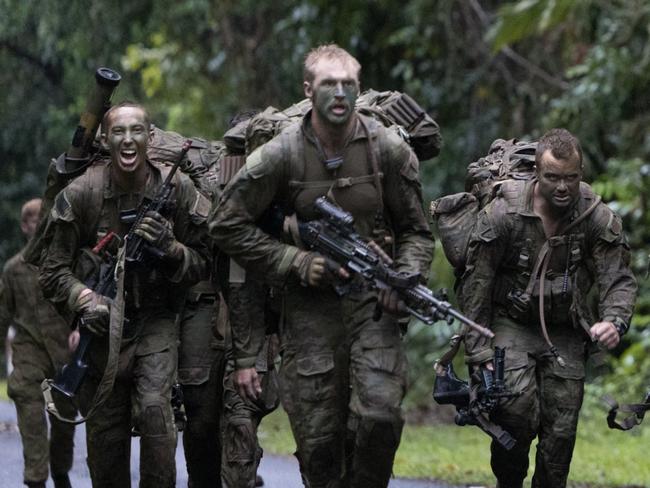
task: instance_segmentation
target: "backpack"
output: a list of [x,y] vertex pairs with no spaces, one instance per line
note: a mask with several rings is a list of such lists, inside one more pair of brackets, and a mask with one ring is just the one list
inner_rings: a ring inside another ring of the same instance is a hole
[[[410,144],[419,160],[423,161],[437,156],[441,146],[441,138],[439,126],[410,96],[404,93],[393,91],[378,92],[374,90],[367,90],[360,95],[356,103],[356,108],[360,113],[373,117],[386,127],[396,131],[404,140]],[[285,128],[305,115],[311,108],[311,101],[306,99],[283,110],[270,106],[249,121],[244,121],[226,132],[224,141],[229,151],[235,154],[250,154],[253,150],[267,142],[277,135]]]
[[536,142],[497,139],[493,142],[487,155],[468,165],[465,183],[465,192],[448,195],[431,202],[430,213],[433,220],[436,225],[445,256],[454,268],[457,278],[464,271],[469,240],[475,225],[479,211],[493,199],[499,186],[505,180],[530,180],[534,175]]

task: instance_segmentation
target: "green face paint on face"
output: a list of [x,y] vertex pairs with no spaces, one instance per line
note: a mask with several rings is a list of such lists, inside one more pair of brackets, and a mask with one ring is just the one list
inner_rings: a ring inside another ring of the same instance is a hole
[[123,107],[116,110],[111,116],[110,122],[106,136],[106,142],[109,148],[113,164],[121,173],[132,173],[138,171],[144,164],[150,134],[147,120],[144,112],[136,107]]
[[313,96],[313,105],[321,117],[333,125],[343,125],[348,122],[353,112],[358,94],[358,84],[353,80],[341,80],[325,79],[320,82],[314,89]]

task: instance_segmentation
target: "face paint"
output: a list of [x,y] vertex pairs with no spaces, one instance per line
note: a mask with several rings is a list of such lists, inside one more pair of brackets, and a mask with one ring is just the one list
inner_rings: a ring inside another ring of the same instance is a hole
[[116,169],[124,173],[131,173],[135,172],[144,165],[150,133],[145,114],[140,108],[127,106],[118,109],[110,115],[110,121],[105,138],[110,151],[112,162]]
[[321,119],[333,125],[343,125],[348,122],[353,113],[359,90],[358,74],[353,68],[346,64],[336,60],[321,60],[314,68],[314,79],[311,85],[312,89],[311,98],[315,109]]
[[571,207],[579,197],[580,191],[580,183],[582,176],[582,169],[579,161],[577,157],[569,161],[555,159],[550,150],[545,151],[537,168],[536,172],[538,180],[538,186],[539,194],[547,201],[551,208],[561,212],[566,210]]

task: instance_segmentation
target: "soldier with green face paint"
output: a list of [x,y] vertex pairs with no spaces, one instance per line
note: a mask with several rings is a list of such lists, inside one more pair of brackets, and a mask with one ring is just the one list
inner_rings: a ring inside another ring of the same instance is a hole
[[[501,183],[497,197],[480,212],[469,246],[466,270],[461,279],[460,297],[464,313],[478,323],[489,326],[496,335],[492,343],[470,330],[465,337],[466,361],[474,367],[492,368],[493,347],[505,348],[505,386],[520,396],[502,401],[492,415],[492,419],[512,435],[518,442],[509,452],[496,442],[492,443],[492,467],[499,488],[521,488],[527,474],[529,447],[536,436],[538,441],[533,487],[560,488],[566,486],[584,388],[585,362],[590,345],[597,343],[604,348],[612,349],[629,327],[638,286],[629,266],[630,252],[619,218],[582,180],[582,153],[578,139],[564,129],[554,129],[541,138],[537,145],[535,178],[529,181],[509,180]],[[594,284],[598,288],[598,316],[594,318],[586,298]]]
[[[49,465],[55,488],[65,488],[70,486],[68,473],[72,466],[74,427],[50,417],[50,437],[48,442],[48,428],[40,384],[46,378],[51,378],[69,359],[67,340],[70,327],[52,305],[44,298],[38,282],[38,269],[33,265],[26,263],[21,252],[13,257],[6,263],[0,285],[0,337],[4,339],[9,324],[15,324],[16,334],[12,344],[14,368],[8,380],[8,393],[15,403],[19,428],[23,446],[24,468],[24,483],[31,488],[45,488]],[[26,202],[21,211],[21,229],[27,238],[32,238],[38,224],[41,205],[40,198]],[[71,405],[62,406],[64,416],[74,417],[75,411]]]
[[[277,240],[264,233],[255,223],[274,204],[280,205],[286,215],[294,214],[303,222],[317,217],[312,203],[324,194],[354,215],[357,232],[381,245],[394,257],[397,269],[427,275],[433,252],[433,242],[423,209],[417,159],[405,142],[369,118],[358,114],[353,107],[359,92],[359,64],[349,53],[332,44],[312,50],[305,60],[304,90],[314,107],[303,118],[249,156],[244,167],[225,190],[210,216],[210,235],[224,252],[243,265],[248,273],[277,287],[283,298],[280,332],[283,355],[280,376],[281,401],[289,416],[296,443],[301,473],[307,487],[387,487],[403,424],[401,403],[406,391],[407,369],[396,312],[400,311],[395,293],[388,290],[380,294],[365,287],[362,279],[350,279],[350,292],[342,297],[333,289],[333,281],[350,278],[348,270],[330,265],[322,256]],[[254,369],[243,364],[236,380],[242,396],[254,398],[256,389]],[[385,309],[380,319],[372,320],[377,304]]]
[[[170,487],[176,485],[175,465],[176,431],[171,403],[171,391],[176,372],[178,334],[176,317],[186,289],[207,276],[208,251],[205,223],[209,208],[209,200],[197,192],[190,179],[176,172],[170,204],[165,215],[150,210],[135,230],[157,253],[157,259],[150,255],[147,265],[127,264],[124,276],[124,324],[118,365],[114,386],[109,397],[87,421],[88,466],[94,487],[130,487],[130,464],[131,432],[134,427],[140,434],[140,487]],[[46,236],[46,247],[39,278],[44,292],[56,305],[82,317],[84,326],[96,336],[90,344],[88,352],[89,367],[79,393],[81,412],[87,414],[106,366],[108,349],[107,326],[112,302],[88,287],[74,272],[74,265],[85,248],[91,248],[103,237],[112,232],[122,239],[131,228],[133,211],[145,197],[152,198],[156,195],[169,169],[151,162],[147,157],[147,148],[152,136],[148,113],[138,104],[126,102],[109,109],[102,123],[102,141],[110,150],[110,160],[88,168],[84,174],[70,183],[55,199]],[[110,244],[106,252],[117,252]]]

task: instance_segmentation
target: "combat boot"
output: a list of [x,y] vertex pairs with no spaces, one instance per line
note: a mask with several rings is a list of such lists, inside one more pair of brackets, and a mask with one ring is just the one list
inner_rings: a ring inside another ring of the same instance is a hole
[[54,488],[72,488],[72,486],[70,482],[69,477],[67,473],[63,473],[65,474],[53,475],[52,474],[52,478],[54,483]]
[[45,481],[25,481],[25,485],[29,488],[46,488],[46,484]]
[[259,487],[264,486],[264,482],[263,478],[259,475],[256,475],[255,483],[255,487]]

